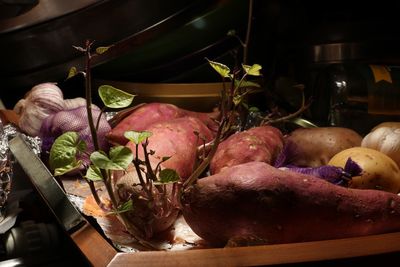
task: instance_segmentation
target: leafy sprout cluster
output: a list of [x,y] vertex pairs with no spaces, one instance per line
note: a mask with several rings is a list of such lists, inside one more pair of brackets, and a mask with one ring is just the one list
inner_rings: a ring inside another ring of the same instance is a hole
[[[65,132],[55,140],[50,151],[49,164],[55,176],[60,176],[73,171],[78,171],[81,177],[85,179],[88,183],[94,198],[99,207],[109,214],[114,214],[120,217],[129,233],[137,239],[144,247],[151,247],[145,239],[145,234],[129,218],[126,213],[134,211],[135,204],[133,200],[142,199],[148,200],[149,206],[160,206],[164,207],[173,202],[166,194],[166,185],[176,183],[181,179],[174,169],[161,169],[161,163],[170,158],[164,156],[156,166],[152,166],[149,158],[156,152],[147,149],[152,132],[144,131],[140,132],[128,131],[124,133],[125,137],[136,145],[136,152],[141,145],[144,152],[144,159],[139,158],[138,153],[134,154],[129,148],[121,145],[111,147],[108,152],[99,149],[97,133],[101,116],[104,116],[104,108],[119,109],[129,107],[136,96],[108,85],[103,85],[98,88],[98,93],[104,105],[96,123],[92,115],[91,88],[90,76],[91,66],[91,58],[107,51],[109,47],[101,47],[96,49],[96,53],[91,54],[91,49],[93,42],[87,41],[84,48],[80,47],[74,47],[85,54],[86,58],[85,74],[86,92],[86,105],[88,117],[88,122],[91,132],[94,149],[90,154],[87,150],[88,146],[86,142],[82,140],[77,132]],[[129,196],[123,199],[116,195],[112,177],[115,171],[126,171],[131,164],[135,167],[142,190],[140,196]],[[103,183],[111,202],[112,207],[103,202],[95,185],[99,182]],[[79,158],[83,154],[89,156],[91,163],[87,166]],[[82,173],[82,169],[87,172]]]

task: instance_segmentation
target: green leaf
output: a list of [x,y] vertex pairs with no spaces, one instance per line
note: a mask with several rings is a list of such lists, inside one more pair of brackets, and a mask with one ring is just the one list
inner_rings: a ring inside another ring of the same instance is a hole
[[81,160],[77,161],[75,158],[71,163],[62,167],[55,168],[54,171],[54,176],[59,176],[67,173],[79,168],[82,164],[82,162]]
[[67,172],[70,170],[76,169],[82,163],[76,159],[78,152],[82,152],[86,150],[86,143],[82,140],[80,140],[78,133],[74,132],[66,132],[57,138],[54,142],[51,148],[50,152],[49,161],[50,169],[57,171],[55,175],[59,175]]
[[124,133],[124,137],[136,144],[139,144],[146,140],[147,138],[151,137],[152,133],[147,131],[138,132],[136,131],[127,131]]
[[129,200],[123,203],[118,207],[116,212],[113,213],[122,213],[133,210],[133,203],[132,199],[129,199]]
[[69,70],[67,78],[68,79],[76,75],[77,75],[78,72],[76,67],[71,67]]
[[209,63],[214,69],[215,70],[224,78],[231,78],[230,71],[229,67],[221,63],[220,63],[213,61],[207,59]]
[[173,169],[164,169],[160,171],[159,177],[159,181],[153,183],[158,185],[161,184],[166,184],[178,182],[180,179],[179,174]]
[[170,159],[172,157],[170,156],[164,156],[163,158],[162,156],[161,162],[164,162]]
[[259,76],[261,75],[260,71],[262,68],[262,66],[258,64],[255,64],[251,66],[249,65],[242,64],[243,70],[249,75],[255,76]]
[[229,36],[236,36],[237,35],[236,30],[232,29],[228,31],[227,34]]
[[103,152],[96,151],[91,154],[90,158],[93,164],[97,167],[101,169],[110,170],[125,170],[132,161],[134,156],[129,148],[122,146],[111,147],[109,154],[110,158]]
[[244,81],[240,82],[239,80],[235,79],[234,84],[235,82],[235,86],[236,88],[240,88],[255,87],[260,88],[261,86],[257,83],[249,81]]
[[242,96],[240,95],[236,95],[232,98],[234,99],[232,100],[235,106],[237,106],[241,103],[242,99]]
[[102,54],[108,51],[112,46],[108,46],[104,47],[97,47],[96,49],[96,53],[98,54]]
[[95,182],[104,180],[104,179],[101,173],[101,170],[97,167],[91,164],[87,170],[85,177],[90,180]]
[[253,106],[249,108],[248,107],[249,112],[260,112],[259,108],[254,106]]
[[124,108],[130,106],[135,96],[131,94],[121,90],[109,85],[102,85],[98,88],[98,92],[101,99],[105,106],[109,107],[110,108]]

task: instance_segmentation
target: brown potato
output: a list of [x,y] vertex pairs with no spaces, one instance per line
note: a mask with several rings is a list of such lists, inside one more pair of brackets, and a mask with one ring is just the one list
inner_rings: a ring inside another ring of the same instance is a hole
[[318,128],[298,128],[286,136],[285,137],[285,144],[291,143],[295,146],[293,155],[290,155],[290,163],[298,166],[315,167],[326,165],[333,156],[339,152],[345,149],[361,145],[362,137],[358,133],[351,129],[339,127],[320,127]]

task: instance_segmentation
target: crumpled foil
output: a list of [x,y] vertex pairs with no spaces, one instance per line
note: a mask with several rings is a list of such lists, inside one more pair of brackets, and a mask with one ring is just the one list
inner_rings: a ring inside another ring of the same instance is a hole
[[11,124],[3,125],[0,120],[0,217],[2,217],[4,208],[6,204],[7,198],[11,190],[11,186],[13,178],[13,165],[14,161],[11,153],[9,147],[9,141],[17,135],[20,134],[28,144],[34,152],[35,154],[39,156],[41,151],[41,141],[39,137],[31,137],[21,133],[18,130],[15,126]]

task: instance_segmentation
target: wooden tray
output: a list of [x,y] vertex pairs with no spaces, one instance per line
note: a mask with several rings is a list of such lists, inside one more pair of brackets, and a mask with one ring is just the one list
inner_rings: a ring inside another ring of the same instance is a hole
[[111,267],[124,266],[172,266],[176,267],[183,266],[254,266],[312,262],[318,261],[342,259],[363,256],[367,256],[400,251],[400,232],[386,234],[352,238],[311,242],[286,244],[230,248],[204,249],[198,249],[183,251],[156,251],[124,253],[118,252],[89,225],[71,236],[74,241],[93,266],[107,266]]
[[123,253],[118,251],[81,215],[74,208],[66,196],[61,191],[55,180],[41,161],[30,149],[19,135],[10,142],[10,149],[26,174],[31,180],[40,194],[44,199],[70,237],[92,266],[174,266],[253,266],[308,262],[349,258],[374,255],[393,252],[400,252],[400,232],[351,238],[311,242],[231,248],[197,249],[178,251],[159,251]]
[[349,258],[361,256],[375,255],[384,253],[400,251],[400,232],[393,233],[361,237],[322,241],[274,245],[231,248],[209,249],[201,249],[185,251],[168,251],[125,253],[117,253],[108,265],[113,267],[120,266],[209,266],[254,266],[317,261]]

